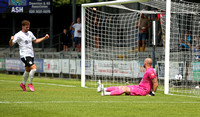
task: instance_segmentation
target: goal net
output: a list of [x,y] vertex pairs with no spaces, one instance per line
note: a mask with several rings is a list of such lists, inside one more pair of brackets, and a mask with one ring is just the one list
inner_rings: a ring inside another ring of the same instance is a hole
[[[138,84],[144,74],[145,70],[143,67],[143,62],[145,58],[154,58],[154,66],[157,72],[160,85],[159,86],[159,90],[164,90],[164,81],[166,77],[168,77],[169,89],[169,93],[177,94],[178,93],[195,95],[199,95],[200,91],[197,86],[199,85],[200,79],[200,64],[199,60],[200,54],[199,47],[200,27],[199,29],[200,21],[198,3],[195,3],[176,0],[171,0],[171,15],[170,22],[166,22],[166,0],[119,0],[117,1],[87,4],[82,5],[82,62],[82,66],[86,66],[82,70],[82,86],[91,87],[96,87],[99,80],[106,86],[121,85],[129,85]],[[166,39],[166,26],[170,24],[170,40]],[[166,51],[169,47],[169,62],[165,63]],[[140,41],[138,40],[142,29],[145,34],[144,39]],[[165,66],[169,68],[169,75],[165,77]],[[154,42],[153,37],[156,37],[155,47],[153,43]],[[145,19],[145,25],[140,21]],[[155,25],[153,25],[153,21],[156,21]],[[166,45],[168,41],[171,44]],[[146,28],[140,27],[142,25]]]

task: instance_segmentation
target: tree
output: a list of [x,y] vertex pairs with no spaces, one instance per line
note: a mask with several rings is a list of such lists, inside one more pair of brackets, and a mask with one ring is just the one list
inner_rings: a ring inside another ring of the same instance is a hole
[[[73,2],[73,0],[53,0],[53,5],[57,7],[65,5],[71,5]],[[111,0],[76,0],[76,4],[80,4],[94,2],[98,2],[109,1]]]

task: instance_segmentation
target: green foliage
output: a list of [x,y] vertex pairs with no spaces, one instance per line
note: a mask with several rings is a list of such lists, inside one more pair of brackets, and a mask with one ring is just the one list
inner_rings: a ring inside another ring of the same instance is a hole
[[[73,2],[73,0],[53,0],[53,2],[54,6],[59,7],[60,6],[67,5],[71,5]],[[80,5],[80,4],[93,2],[97,2],[110,1],[108,0],[76,0],[76,4]]]
[[[57,6],[70,5],[73,3],[73,0],[53,0],[54,5]],[[90,0],[76,0],[76,4],[90,3],[92,1]]]

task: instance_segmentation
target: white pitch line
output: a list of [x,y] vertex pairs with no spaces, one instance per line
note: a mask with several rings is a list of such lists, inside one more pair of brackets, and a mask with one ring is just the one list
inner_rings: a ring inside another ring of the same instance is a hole
[[[71,85],[67,85],[57,84],[45,83],[33,82],[36,84],[40,84],[51,85],[56,86],[69,87],[75,87],[77,86]],[[170,95],[174,96],[172,95],[177,96],[189,97],[194,98],[200,98],[199,96],[193,96],[185,95],[173,94],[167,94]],[[0,80],[0,81],[5,82],[19,82],[21,81],[16,81],[4,80]],[[86,87],[85,88],[91,89],[95,89],[97,88],[92,88]]]
[[168,94],[166,95],[178,96],[187,97],[196,98],[200,98],[199,96],[192,96],[186,95],[174,94]]
[[69,85],[57,84],[45,83],[34,82],[35,84],[39,84],[52,85],[57,86],[70,87],[77,87],[73,85]]
[[25,102],[21,101],[12,102],[8,101],[0,101],[0,104],[35,104],[39,103],[52,104],[68,103],[126,103],[141,104],[200,104],[200,102],[162,102],[160,101],[158,102],[154,101],[156,102],[142,101],[42,101],[44,102],[40,101],[42,102],[26,101],[28,102],[24,101]]
[[[39,84],[51,85],[56,86],[69,87],[77,87],[73,85],[70,85],[58,84],[46,83],[34,82],[32,83]],[[19,82],[21,81],[16,81],[4,80],[0,80],[0,81],[5,82]]]

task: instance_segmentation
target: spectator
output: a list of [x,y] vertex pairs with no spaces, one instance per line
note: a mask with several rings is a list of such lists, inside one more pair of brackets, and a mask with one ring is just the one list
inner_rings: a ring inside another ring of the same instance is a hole
[[[156,20],[158,23],[158,45],[161,46],[162,46],[163,43],[162,40],[163,42],[162,37],[162,30],[160,18],[162,17],[162,14],[157,14]],[[159,11],[160,13],[160,10]]]
[[74,24],[73,21],[70,27],[73,31],[74,30],[75,44],[78,52],[81,52],[81,19],[79,18],[77,18],[77,23]]
[[165,33],[164,35],[163,33],[161,38],[163,42],[163,48],[165,48]]
[[73,51],[75,51],[75,39],[74,34],[74,30],[71,30],[71,38],[73,46]]
[[70,38],[71,36],[70,31],[66,30],[68,29],[63,29],[63,34],[61,36],[61,41],[63,45],[63,51],[68,51],[68,49],[70,46]]
[[194,47],[194,50],[193,47],[189,42],[185,44],[187,45],[185,46],[188,46],[192,51],[192,48],[195,56],[194,57],[194,61],[200,61],[200,46],[198,42],[197,36],[195,36],[194,41],[194,45],[193,43]]
[[94,19],[94,34],[95,32],[94,37],[95,43],[95,47],[98,52],[99,49],[99,37],[100,29],[100,25],[99,20],[97,16],[95,16]]
[[200,46],[198,45],[197,44],[193,51],[195,54],[194,58],[196,62],[197,61],[200,61]]
[[184,51],[189,51],[190,47],[189,47],[192,43],[192,38],[191,34],[187,29],[184,40],[183,39],[179,39],[179,42],[181,46],[183,52]]
[[139,21],[136,22],[136,28],[140,29],[139,30],[138,39],[137,46],[138,44],[138,51],[140,51],[140,44],[142,41],[142,51],[146,50],[145,49],[145,43],[148,31],[149,26],[150,28],[150,23],[147,17],[143,14],[141,14]]
[[158,43],[161,47],[163,44],[163,48],[165,48],[165,36],[164,32],[161,31],[163,31],[162,28],[163,28],[162,25],[165,25],[165,20],[161,20],[164,19],[165,19],[166,16],[164,15],[165,13],[166,12],[158,9],[158,12],[163,12],[161,14],[157,14],[157,20],[159,21],[159,25],[158,36],[158,41],[159,39]]
[[[193,43],[194,47],[195,45],[194,50],[192,45],[189,41],[185,42],[184,40],[185,47],[187,47],[191,49],[192,50],[193,48],[194,56],[194,61],[199,62],[200,60],[200,46],[196,35],[194,39],[194,45]],[[199,85],[194,88],[199,89],[200,87],[200,83],[199,81]],[[186,34],[187,38],[189,35],[187,36]],[[189,31],[188,32],[189,34]],[[190,36],[190,38],[191,38],[191,37]],[[188,50],[189,50],[189,49],[188,48]]]

